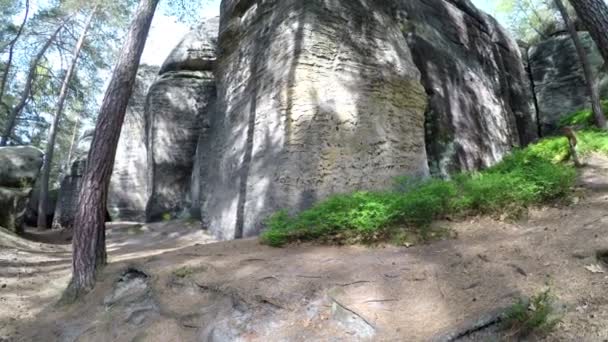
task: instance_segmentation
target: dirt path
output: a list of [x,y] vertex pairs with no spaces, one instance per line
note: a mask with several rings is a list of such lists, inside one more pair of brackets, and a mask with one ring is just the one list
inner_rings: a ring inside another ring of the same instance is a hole
[[[586,267],[598,265],[596,251],[608,248],[608,159],[596,156],[589,159],[580,176],[580,190],[571,206],[533,210],[525,222],[509,223],[483,218],[447,224],[459,234],[457,239],[411,248],[330,247],[306,245],[277,249],[261,246],[254,240],[204,244],[211,240],[201,232],[178,223],[118,228],[109,230],[111,265],[106,269],[96,290],[83,303],[58,309],[47,305],[55,300],[66,282],[69,271],[69,252],[66,246],[33,245],[1,247],[0,253],[0,284],[8,284],[0,292],[0,337],[24,341],[130,341],[136,338],[143,341],[353,341],[362,340],[419,341],[440,340],[466,328],[524,296],[530,296],[548,288],[558,299],[564,318],[555,331],[544,339],[552,341],[602,341],[608,338],[608,279],[605,273],[593,273]],[[485,341],[505,337],[489,332],[467,339]]]

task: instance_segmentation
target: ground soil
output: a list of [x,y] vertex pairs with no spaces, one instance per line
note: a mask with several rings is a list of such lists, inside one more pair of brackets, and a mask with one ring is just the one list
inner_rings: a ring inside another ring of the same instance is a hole
[[[260,245],[256,239],[215,243],[193,222],[180,221],[146,225],[112,224],[108,231],[110,265],[105,269],[95,290],[79,303],[63,307],[55,304],[69,280],[70,266],[70,246],[65,243],[65,237],[39,233],[28,236],[41,242],[28,241],[3,233],[0,237],[0,340],[17,341],[187,341],[191,340],[294,341],[328,340],[337,341],[375,340],[408,341],[451,340],[480,322],[488,321],[519,299],[550,289],[562,320],[549,335],[527,336],[525,340],[568,341],[608,341],[608,270],[595,254],[608,248],[608,158],[593,156],[587,160],[571,202],[533,209],[523,220],[512,222],[483,217],[459,222],[440,222],[436,224],[455,230],[457,238],[409,248],[390,246],[322,246],[307,244],[277,249]],[[108,295],[116,296],[117,282],[128,268],[136,268],[149,275],[144,293],[149,307],[140,319],[132,320],[132,303],[114,307],[109,305]],[[522,338],[492,326],[459,338],[463,341],[517,340]],[[126,322],[121,321],[125,310],[130,311]],[[240,335],[230,335],[236,328]]]

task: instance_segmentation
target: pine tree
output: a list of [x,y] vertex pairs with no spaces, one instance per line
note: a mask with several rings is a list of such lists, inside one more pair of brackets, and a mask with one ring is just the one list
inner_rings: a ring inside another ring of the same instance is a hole
[[570,0],[570,2],[574,8],[579,18],[584,24],[591,35],[602,55],[607,65],[608,65],[608,5],[602,0]]
[[75,219],[73,242],[73,275],[69,286],[65,294],[65,299],[73,299],[93,288],[97,270],[105,265],[107,260],[105,241],[105,219],[107,195],[120,133],[129,99],[133,90],[138,67],[156,8],[160,0],[141,0],[115,68],[103,101],[97,121],[95,132],[87,160],[87,166],[82,181],[82,187],[79,197],[79,203]]

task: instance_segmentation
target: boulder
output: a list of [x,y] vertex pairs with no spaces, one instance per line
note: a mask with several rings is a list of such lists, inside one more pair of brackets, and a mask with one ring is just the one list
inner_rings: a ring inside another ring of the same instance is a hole
[[81,180],[85,170],[86,164],[86,158],[81,157],[72,163],[69,171],[64,176],[61,182],[55,209],[52,227],[55,229],[69,229],[73,228],[74,221],[78,204],[78,198],[81,186]]
[[43,159],[43,153],[39,149],[28,146],[22,147],[0,147],[0,226],[16,232],[22,232],[24,218],[30,196],[34,185],[39,174]]
[[194,172],[198,144],[208,125],[208,120],[215,107],[216,90],[215,79],[212,71],[215,64],[218,18],[211,18],[203,23],[199,28],[186,36],[173,51],[161,69],[160,77],[151,87],[148,94],[146,108],[148,168],[148,187],[149,197],[146,209],[146,217],[148,221],[153,221],[180,216],[193,208],[194,216],[198,216],[198,185],[194,191],[192,184],[198,184],[199,169]]
[[146,139],[146,129],[145,108],[147,92],[157,77],[159,68],[155,66],[140,65],[132,96],[128,105],[116,153],[114,166],[110,184],[107,204],[109,213],[114,221],[130,221],[143,222],[145,218],[145,211],[148,198],[148,165]]
[[[585,79],[574,44],[568,34],[562,34],[550,38],[530,47],[528,54],[529,58],[530,71],[535,95],[538,106],[538,115],[543,135],[554,134],[559,126],[560,119],[569,114],[585,108],[590,108],[590,99],[587,91]],[[601,98],[608,98],[608,70],[594,42],[588,32],[579,32],[579,36],[584,46],[592,66],[593,74],[597,79]]]

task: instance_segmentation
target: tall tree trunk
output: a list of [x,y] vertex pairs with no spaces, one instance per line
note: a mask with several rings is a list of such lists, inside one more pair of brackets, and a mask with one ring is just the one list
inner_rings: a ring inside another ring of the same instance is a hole
[[606,129],[606,119],[603,113],[597,86],[590,64],[587,54],[579,38],[578,34],[574,25],[570,19],[569,15],[564,5],[561,0],[554,0],[557,7],[568,29],[578,54],[580,62],[582,65],[587,86],[591,101],[592,109],[596,125],[602,129]]
[[570,2],[574,8],[579,18],[583,23],[591,35],[600,51],[606,64],[608,65],[608,5],[602,0],[570,0]]
[[39,194],[38,211],[37,225],[39,229],[44,229],[48,228],[47,219],[47,207],[50,175],[53,159],[55,142],[60,120],[62,115],[65,103],[69,90],[69,84],[75,71],[82,48],[84,44],[90,27],[97,10],[95,7],[91,12],[87,20],[75,47],[73,52],[73,56],[69,67],[64,78],[57,102],[54,119],[49,129],[47,142],[43,165],[41,175],[40,190]]
[[64,28],[65,24],[64,20],[56,29],[31,61],[30,64],[29,71],[24,88],[21,93],[19,102],[17,104],[11,111],[7,120],[6,125],[0,140],[0,146],[6,146],[11,136],[19,115],[27,103],[31,93],[33,83],[37,77],[36,70],[38,65],[46,52],[55,40],[60,31]]
[[86,169],[82,180],[82,184],[74,226],[73,247],[73,276],[63,299],[74,299],[93,288],[95,283],[97,270],[106,264],[105,231],[106,206],[108,189],[120,133],[129,99],[132,93],[139,64],[153,17],[159,0],[140,0],[139,5],[125,42],[103,101],[88,156]]
[[5,67],[3,71],[2,78],[0,82],[0,101],[4,104],[3,100],[8,79],[14,56],[14,48],[22,33],[29,16],[30,4],[29,0],[26,0],[25,5],[25,12],[23,20],[14,38],[8,44],[9,48],[8,57]]

